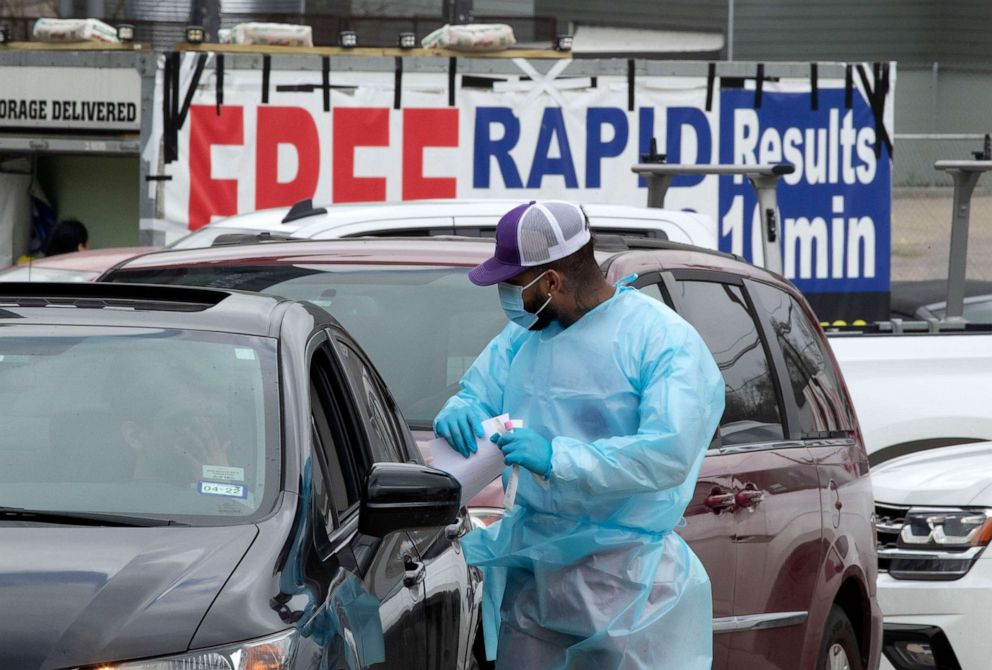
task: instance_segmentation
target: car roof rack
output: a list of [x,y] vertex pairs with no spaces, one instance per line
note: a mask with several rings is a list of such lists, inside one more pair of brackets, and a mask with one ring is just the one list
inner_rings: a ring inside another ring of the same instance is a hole
[[51,282],[0,282],[0,306],[15,304],[20,307],[70,306],[80,308],[122,307],[136,309],[170,311],[201,311],[218,304],[231,294],[227,291],[179,286],[88,282],[62,283]]
[[630,170],[646,179],[648,190],[647,207],[664,207],[665,194],[677,175],[743,175],[750,181],[755,191],[762,214],[761,221],[762,233],[763,267],[783,275],[782,255],[778,240],[780,215],[778,210],[776,189],[779,178],[793,173],[796,167],[790,163],[772,163],[757,165],[729,164],[667,164],[665,155],[657,153],[657,138],[651,138],[649,154],[640,155],[640,163],[634,165]]
[[230,233],[219,235],[213,240],[210,247],[263,243],[289,241],[295,241],[299,239],[286,234],[265,231],[258,233]]
[[327,214],[327,208],[315,208],[311,199],[305,199],[294,204],[286,215],[281,221],[281,223],[288,223],[302,219],[323,214]]

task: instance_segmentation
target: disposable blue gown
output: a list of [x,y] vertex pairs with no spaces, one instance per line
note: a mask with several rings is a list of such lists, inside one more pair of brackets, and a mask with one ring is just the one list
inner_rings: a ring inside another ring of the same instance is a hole
[[516,503],[497,524],[468,534],[462,541],[467,561],[483,569],[485,589],[483,611],[487,656],[502,669],[701,670],[712,667],[712,606],[709,580],[701,564],[682,538],[674,532],[692,495],[701,463],[725,407],[722,375],[698,333],[669,308],[631,288],[622,288],[567,329],[554,324],[541,331],[527,331],[511,323],[492,341],[461,380],[462,389],[449,403],[473,403],[488,415],[509,414],[552,441],[552,470],[548,480],[521,469]]

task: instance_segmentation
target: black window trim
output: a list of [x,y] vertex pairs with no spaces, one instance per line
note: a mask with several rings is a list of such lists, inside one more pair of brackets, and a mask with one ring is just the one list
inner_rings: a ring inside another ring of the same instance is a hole
[[632,288],[641,289],[649,285],[656,285],[659,289],[664,301],[667,306],[675,311],[678,311],[675,306],[673,280],[670,272],[652,271],[639,276],[631,285]]
[[[803,434],[799,428],[801,421],[799,407],[789,379],[783,351],[781,345],[778,341],[768,312],[760,309],[759,316],[765,335],[766,340],[776,344],[772,348],[775,358],[774,365],[779,372],[776,376],[784,394],[787,400],[787,409],[790,415],[789,425],[796,427],[788,432],[789,438],[806,443],[850,439],[852,431],[833,431]],[[782,292],[791,299],[796,300],[795,296],[771,283],[754,280],[747,278],[744,285],[749,289],[755,284]],[[828,355],[827,360],[833,363]],[[829,342],[824,345],[829,347]]]
[[[792,440],[801,441],[805,438],[800,432],[801,419],[797,401],[788,377],[788,371],[781,345],[778,341],[769,313],[762,309],[756,311],[766,346],[770,351],[769,355],[776,370],[776,385],[784,402],[787,418],[788,429],[785,435]],[[773,289],[785,293],[788,297],[793,298],[789,293],[772,284],[746,279],[744,283],[748,294],[748,300],[753,306],[754,300],[750,294],[756,282]],[[769,345],[774,342],[774,346]]]
[[[359,360],[370,373],[379,393],[383,397],[387,404],[384,410],[398,414],[399,410],[392,396],[377,370],[363,350],[343,329],[332,327],[326,331],[333,347],[340,360],[340,354],[339,347],[346,347],[357,356]],[[401,432],[401,443],[397,445],[402,460],[397,462],[412,462],[411,449],[417,446],[406,443],[407,432]],[[364,389],[360,389],[356,386],[357,381],[344,369],[344,375],[350,388],[355,396],[364,393]],[[366,420],[361,420],[367,447],[371,446],[370,437]],[[370,460],[373,455],[369,452]],[[401,430],[406,428],[402,425]]]
[[793,427],[798,425],[798,410],[790,393],[787,399],[785,392],[788,387],[784,378],[785,370],[784,358],[779,349],[770,347],[771,325],[766,313],[757,307],[748,290],[750,279],[727,272],[697,269],[678,269],[667,273],[671,278],[671,293],[676,311],[682,313],[674,283],[680,281],[698,281],[733,285],[739,288],[752,318],[756,320],[758,334],[766,357],[771,367],[771,375],[782,420],[783,440],[768,442],[738,444],[719,447],[717,453],[724,454],[746,451],[759,451],[792,448],[805,448],[805,444],[794,436]]
[[[346,390],[353,391],[346,375],[333,339],[323,330],[314,334],[308,342],[306,349],[308,395],[307,413],[310,414],[312,400],[308,397],[314,357],[320,349],[325,352],[330,368],[329,372],[345,380]],[[336,537],[340,531],[357,521],[360,507],[361,492],[365,485],[365,475],[358,473],[359,498],[347,508],[339,513],[335,511],[336,520],[325,520],[332,524],[327,530],[329,537]],[[357,447],[363,450],[366,463],[371,467],[372,461],[368,435],[363,421],[351,421],[357,428],[362,445],[349,445],[349,447]],[[340,398],[342,405],[341,409],[351,417],[355,417],[358,411],[350,393],[344,393],[344,397]],[[309,437],[310,448],[314,449],[312,430]]]

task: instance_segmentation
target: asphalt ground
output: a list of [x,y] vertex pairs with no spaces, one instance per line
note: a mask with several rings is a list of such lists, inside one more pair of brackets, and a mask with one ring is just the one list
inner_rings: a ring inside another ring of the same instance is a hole
[[[950,189],[895,189],[893,193],[892,212],[892,281],[947,278],[953,193]],[[992,280],[992,192],[976,193],[972,199],[967,277],[973,279]]]

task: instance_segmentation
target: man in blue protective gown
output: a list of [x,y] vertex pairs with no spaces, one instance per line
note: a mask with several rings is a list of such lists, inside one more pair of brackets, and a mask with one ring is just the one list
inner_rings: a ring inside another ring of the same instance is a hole
[[503,216],[497,226],[495,255],[468,274],[475,285],[498,285],[500,301],[511,322],[493,339],[461,380],[462,390],[445,404],[435,421],[435,431],[467,457],[475,450],[483,419],[504,413],[525,423],[498,439],[506,464],[522,466],[516,503],[499,522],[462,539],[466,558],[485,572],[484,623],[487,654],[500,670],[643,669],[704,670],[712,665],[712,611],[709,579],[696,556],[676,533],[724,407],[724,381],[698,332],[666,306],[630,288],[607,284],[595,261],[589,229],[581,209],[569,203],[548,201],[520,205]]

